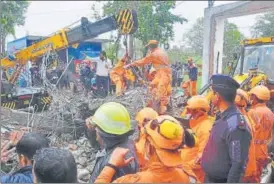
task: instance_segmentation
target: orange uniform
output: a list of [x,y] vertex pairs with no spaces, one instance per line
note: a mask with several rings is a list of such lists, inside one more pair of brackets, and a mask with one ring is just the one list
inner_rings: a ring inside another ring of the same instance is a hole
[[255,129],[254,137],[255,151],[257,166],[257,177],[260,177],[262,173],[263,168],[265,167],[268,161],[268,154],[267,143],[271,141],[272,131],[274,119],[274,115],[272,111],[267,107],[265,103],[262,103],[252,106],[248,113],[248,115],[253,121],[255,125],[254,129]]
[[238,109],[244,116],[250,128],[252,137],[252,140],[250,144],[249,150],[248,161],[245,172],[245,176],[243,177],[243,181],[249,183],[251,183],[260,182],[260,178],[257,177],[257,167],[255,153],[254,135],[255,133],[255,125],[253,121],[248,115],[246,109],[248,100],[248,96],[247,92],[246,92],[241,89],[237,89],[237,94],[235,100],[235,104],[237,105]]
[[145,150],[146,136],[144,128],[145,123],[158,117],[158,113],[151,108],[146,107],[141,110],[136,114],[136,118],[135,119],[138,123],[139,132],[139,136],[138,139],[135,144],[136,150],[137,155],[139,164],[140,171],[146,169],[146,162],[144,154]]
[[185,114],[190,114],[192,117],[189,122],[189,125],[191,129],[195,134],[198,140],[197,139],[197,144],[193,147],[192,148],[184,147],[181,151],[181,157],[183,161],[183,164],[186,164],[190,166],[197,177],[198,181],[203,182],[205,174],[202,169],[200,164],[196,161],[201,157],[206,144],[210,134],[210,130],[211,130],[213,124],[213,120],[212,117],[208,116],[207,113],[209,109],[209,103],[205,97],[201,96],[193,96],[188,100],[186,108]]
[[140,60],[136,61],[130,65],[133,66],[142,66],[151,63],[156,71],[155,72],[154,78],[152,80],[150,84],[151,88],[150,92],[153,98],[152,101],[159,101],[160,103],[160,114],[164,114],[166,111],[166,107],[169,101],[169,98],[171,94],[171,85],[172,73],[171,69],[169,65],[169,61],[167,53],[159,48],[154,48],[147,56]]
[[196,146],[192,148],[188,148],[186,147],[181,150],[181,155],[183,162],[188,164],[190,166],[197,177],[198,181],[202,182],[204,181],[204,177],[205,175],[201,167],[201,165],[196,163],[197,159],[200,158],[203,152],[205,146],[209,137],[211,128],[212,128],[213,123],[212,119],[207,115],[203,115],[205,116],[202,116],[197,119],[191,119],[189,123],[190,123],[190,127],[193,131],[197,137],[198,141],[196,142],[198,142]]
[[110,73],[110,77],[113,82],[116,86],[116,95],[118,96],[122,95],[122,94],[125,90],[125,76],[124,78],[125,73],[125,69],[123,67],[125,66],[125,62],[122,60],[121,59],[111,71]]
[[[196,180],[195,174],[188,167],[184,167],[181,165],[182,161],[178,149],[182,143],[184,136],[184,132],[183,128],[177,120],[169,116],[158,116],[156,120],[158,122],[151,121],[144,126],[146,134],[146,145],[145,154],[147,158],[147,168],[144,170],[135,174],[131,174],[123,176],[112,182],[117,183],[158,183],[162,182],[167,183],[186,183],[195,182]],[[96,180],[95,183],[105,183],[110,182],[115,173],[114,169],[108,166],[106,166]]]

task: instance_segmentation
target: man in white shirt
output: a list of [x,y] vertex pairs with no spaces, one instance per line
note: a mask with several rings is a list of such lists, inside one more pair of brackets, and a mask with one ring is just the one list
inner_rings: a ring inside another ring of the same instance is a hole
[[[112,67],[111,63],[108,59],[107,61],[106,53],[105,51],[101,51],[100,55],[100,59],[96,61],[97,65],[96,74],[96,84],[98,92],[101,92],[102,90],[102,94],[103,96],[107,96],[109,91],[110,82],[109,77],[109,72]],[[100,89],[103,87],[103,90]]]

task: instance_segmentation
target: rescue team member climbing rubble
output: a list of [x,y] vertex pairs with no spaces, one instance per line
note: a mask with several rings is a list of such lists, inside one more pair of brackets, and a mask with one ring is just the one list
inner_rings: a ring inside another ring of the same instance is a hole
[[121,96],[125,92],[126,88],[126,82],[127,78],[131,79],[131,82],[134,82],[134,76],[132,80],[132,74],[130,70],[126,70],[123,68],[127,63],[130,58],[129,58],[128,54],[125,54],[124,56],[115,66],[110,72],[110,77],[113,82],[116,86],[116,94],[117,96]]
[[193,131],[197,137],[198,141],[198,143],[195,147],[191,148],[186,147],[181,150],[181,154],[182,160],[184,164],[189,164],[193,171],[197,177],[199,182],[203,182],[204,180],[204,173],[201,167],[200,163],[198,163],[202,155],[202,153],[209,137],[211,128],[212,128],[213,122],[212,118],[208,116],[209,107],[209,103],[204,96],[194,96],[189,99],[186,106],[187,110],[187,114],[190,114],[192,118],[191,118],[189,123],[190,127]]
[[[182,146],[184,138],[184,129],[177,120],[170,116],[160,116],[146,124],[144,128],[146,136],[145,152],[144,154],[147,161],[147,168],[144,170],[135,174],[131,174],[125,175],[113,181],[115,183],[120,183],[124,182],[129,183],[137,182],[142,183],[165,182],[167,183],[176,182],[192,183],[196,181],[194,173],[186,168],[182,167],[182,161],[179,150]],[[129,150],[122,148],[116,148],[112,154],[107,164],[94,183],[104,183],[111,182],[112,178],[119,169],[119,168],[123,167],[133,161],[135,159],[132,157],[126,157]]]
[[97,136],[97,139],[102,148],[103,149],[96,154],[96,162],[93,170],[91,174],[90,183],[94,183],[95,179],[99,176],[100,173],[107,164],[113,151],[114,151],[116,147],[121,147],[131,149],[127,157],[133,157],[136,159],[128,165],[119,169],[113,177],[111,181],[126,174],[131,174],[135,173],[139,170],[139,166],[134,143],[129,137],[132,133],[130,116],[126,108],[122,105],[118,103],[113,102],[109,102],[104,104],[97,109],[94,115],[86,120],[90,125],[90,126],[95,128]]
[[11,151],[16,150],[16,152],[18,156],[18,160],[20,169],[12,173],[7,175],[1,176],[1,183],[33,183],[32,167],[33,163],[33,157],[37,150],[44,148],[49,147],[49,140],[41,135],[36,133],[25,133],[15,146],[15,148],[13,148],[8,151],[7,151],[11,145],[12,144],[6,144],[5,147],[1,148],[1,164],[5,160],[2,160],[6,156],[8,156],[4,154],[10,154]]
[[251,137],[250,129],[243,115],[239,112],[234,104],[236,92],[240,85],[233,79],[229,76],[223,75],[213,75],[211,78],[213,94],[212,99],[212,104],[220,110],[220,114],[217,114],[215,122],[212,128],[211,133],[202,155],[201,162],[202,167],[206,175],[205,178],[205,182],[219,182],[217,183],[226,182],[231,183],[240,181],[242,175],[245,171],[246,163],[247,163]]
[[125,68],[127,68],[131,66],[142,66],[150,64],[152,64],[156,71],[155,75],[153,79],[150,83],[150,92],[152,96],[154,99],[148,103],[150,107],[152,105],[152,101],[160,102],[160,109],[158,113],[160,114],[164,114],[165,113],[167,109],[167,105],[169,101],[169,98],[171,94],[171,82],[172,74],[167,53],[159,48],[158,45],[158,41],[154,40],[150,40],[146,47],[150,48],[150,52],[147,56],[140,60],[134,62],[125,66]]
[[257,178],[260,178],[263,168],[267,165],[268,161],[268,153],[267,144],[271,141],[271,137],[273,133],[274,113],[266,106],[266,102],[270,100],[270,92],[267,87],[263,86],[260,85],[255,87],[249,92],[250,94],[250,103],[251,107],[248,113],[249,116],[253,121],[255,125],[254,143],[255,145],[257,168]]
[[250,143],[249,153],[248,156],[248,160],[246,169],[245,174],[243,178],[243,182],[252,183],[256,183],[260,182],[260,178],[258,178],[256,172],[257,172],[257,168],[255,154],[255,147],[254,142],[255,126],[253,120],[249,117],[246,110],[248,102],[249,96],[248,98],[248,93],[246,92],[241,89],[237,89],[237,94],[235,100],[235,104],[240,112],[242,113],[246,120],[248,124],[251,131],[252,139]]

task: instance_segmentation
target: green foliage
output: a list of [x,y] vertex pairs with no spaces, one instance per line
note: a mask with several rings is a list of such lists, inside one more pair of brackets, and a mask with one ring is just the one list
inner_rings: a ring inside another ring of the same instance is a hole
[[274,36],[274,12],[270,12],[256,17],[256,21],[254,26],[252,28],[252,36],[255,37],[263,37]]
[[0,13],[0,20],[2,25],[3,35],[5,37],[9,34],[15,35],[15,26],[20,26],[24,25],[25,21],[25,17],[24,15],[26,12],[29,5],[29,2],[27,1],[1,1],[2,5],[2,9]]
[[171,10],[175,8],[175,1],[109,1],[103,6],[104,12],[104,16],[109,15],[117,14],[120,10],[128,8],[130,9],[134,8],[137,12],[138,20],[138,29],[136,33],[134,33],[134,37],[141,41],[144,46],[148,41],[153,39],[157,40],[161,43],[166,43],[174,38],[174,34],[173,25],[176,23],[182,23],[188,20],[184,18],[173,14],[172,15]]
[[115,62],[117,59],[117,51],[119,46],[117,45],[119,44],[112,43],[108,43],[105,48],[106,54],[107,54],[107,58],[111,60],[113,64],[114,62],[115,64]]
[[204,25],[203,21],[204,21],[203,17],[201,17],[197,19],[195,23],[190,29],[190,30],[185,33],[183,38],[187,45],[192,48],[194,53],[199,55],[202,56],[203,50],[203,33]]

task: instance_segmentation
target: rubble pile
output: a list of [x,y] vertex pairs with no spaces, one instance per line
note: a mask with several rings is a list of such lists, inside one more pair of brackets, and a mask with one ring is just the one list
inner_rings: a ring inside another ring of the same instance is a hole
[[[1,132],[3,127],[6,131],[11,132],[15,130],[19,130],[23,127],[31,127],[31,131],[36,132],[40,132],[47,136],[51,141],[51,146],[70,150],[75,157],[78,169],[78,174],[79,182],[86,182],[89,180],[91,172],[95,163],[96,148],[92,148],[90,141],[86,138],[85,119],[93,115],[98,107],[104,103],[112,101],[123,104],[128,110],[132,119],[134,121],[136,113],[146,105],[146,98],[147,94],[146,89],[139,87],[127,91],[123,96],[119,97],[113,96],[109,96],[105,98],[96,98],[82,94],[73,94],[68,91],[52,93],[53,98],[53,102],[49,110],[39,113],[23,110],[13,110],[2,108],[1,115],[1,125],[2,123]],[[176,105],[177,97],[171,100],[171,108],[169,108],[169,114],[174,115],[178,115],[181,111],[175,112],[171,111],[179,108],[172,108],[172,104]],[[134,139],[138,136],[137,123],[133,121],[133,127],[132,127],[134,131],[132,137]],[[16,166],[16,157],[11,165]]]

